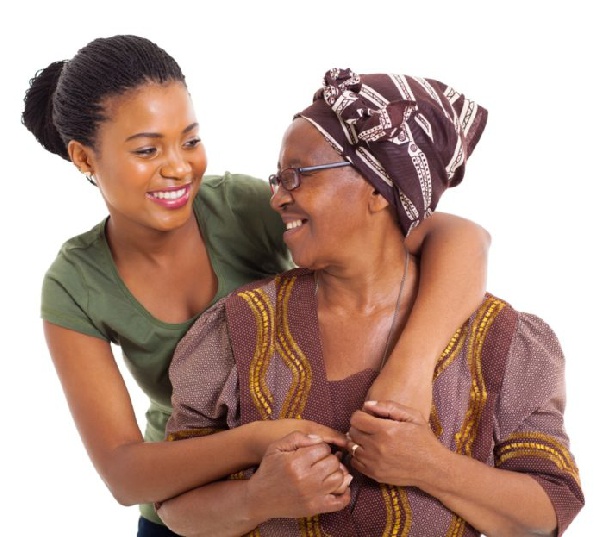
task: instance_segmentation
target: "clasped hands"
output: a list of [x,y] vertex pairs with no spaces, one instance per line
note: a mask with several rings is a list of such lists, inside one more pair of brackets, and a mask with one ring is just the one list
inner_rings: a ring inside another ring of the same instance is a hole
[[320,425],[312,432],[310,422],[299,420],[300,429],[272,442],[267,448],[257,471],[250,481],[250,494],[266,507],[265,518],[295,518],[310,517],[320,513],[339,511],[349,504],[352,475],[341,459],[344,452],[352,456],[342,459],[356,470],[379,482],[400,486],[418,486],[423,467],[442,446],[430,429],[429,424],[420,412],[392,401],[377,402],[369,401],[351,417],[351,428],[346,435]]

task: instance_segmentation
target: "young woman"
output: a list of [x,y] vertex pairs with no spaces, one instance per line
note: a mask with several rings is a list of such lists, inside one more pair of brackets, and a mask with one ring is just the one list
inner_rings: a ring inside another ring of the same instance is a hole
[[[251,281],[289,269],[292,264],[282,237],[284,228],[278,215],[269,207],[270,190],[267,182],[242,175],[205,176],[206,160],[199,127],[183,73],[175,60],[153,42],[137,36],[123,35],[93,40],[70,60],[53,63],[36,74],[25,97],[24,124],[46,149],[69,161],[97,187],[106,204],[109,216],[94,228],[65,242],[44,279],[42,305],[45,337],[81,438],[100,476],[120,504],[142,504],[139,535],[169,534],[151,504],[259,462],[269,443],[296,429],[342,443],[339,433],[311,422],[292,419],[268,423],[257,422],[225,433],[174,443],[163,442],[166,422],[171,412],[171,389],[167,373],[175,345],[204,310],[236,288]],[[448,214],[430,218],[412,234],[406,248],[421,257],[423,286],[403,334],[371,390],[370,397],[391,399],[418,407],[428,416],[431,400],[431,379],[435,361],[448,339],[484,296],[488,233],[474,223]],[[150,399],[145,432],[139,431],[129,395],[112,352],[112,343],[120,346],[130,372]]]

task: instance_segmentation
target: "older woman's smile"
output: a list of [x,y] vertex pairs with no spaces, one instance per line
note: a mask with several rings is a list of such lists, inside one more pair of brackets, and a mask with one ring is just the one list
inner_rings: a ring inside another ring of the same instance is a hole
[[299,227],[303,224],[303,220],[299,219],[297,220],[291,221],[286,223],[286,230],[289,230],[294,229]]

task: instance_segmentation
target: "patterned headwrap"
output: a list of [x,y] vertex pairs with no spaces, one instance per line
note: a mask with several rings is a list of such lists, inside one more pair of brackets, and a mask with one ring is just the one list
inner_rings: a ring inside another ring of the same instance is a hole
[[334,68],[325,73],[324,84],[316,93],[310,106],[293,117],[303,117],[313,124],[336,150],[357,169],[388,201],[395,210],[401,228],[405,235],[434,211],[441,195],[446,188],[458,185],[463,177],[467,159],[472,152],[486,125],[487,111],[448,86],[435,80],[392,74],[373,74],[357,75],[349,69]]

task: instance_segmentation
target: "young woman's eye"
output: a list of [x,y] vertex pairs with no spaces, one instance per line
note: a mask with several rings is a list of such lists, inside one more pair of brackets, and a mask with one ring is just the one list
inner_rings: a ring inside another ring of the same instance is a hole
[[192,149],[196,147],[202,143],[202,142],[200,137],[196,137],[194,138],[189,140],[184,143],[185,147],[188,148]]
[[137,149],[133,151],[134,154],[143,157],[149,157],[155,155],[157,151],[156,148],[152,147],[146,147],[148,148],[143,148]]

